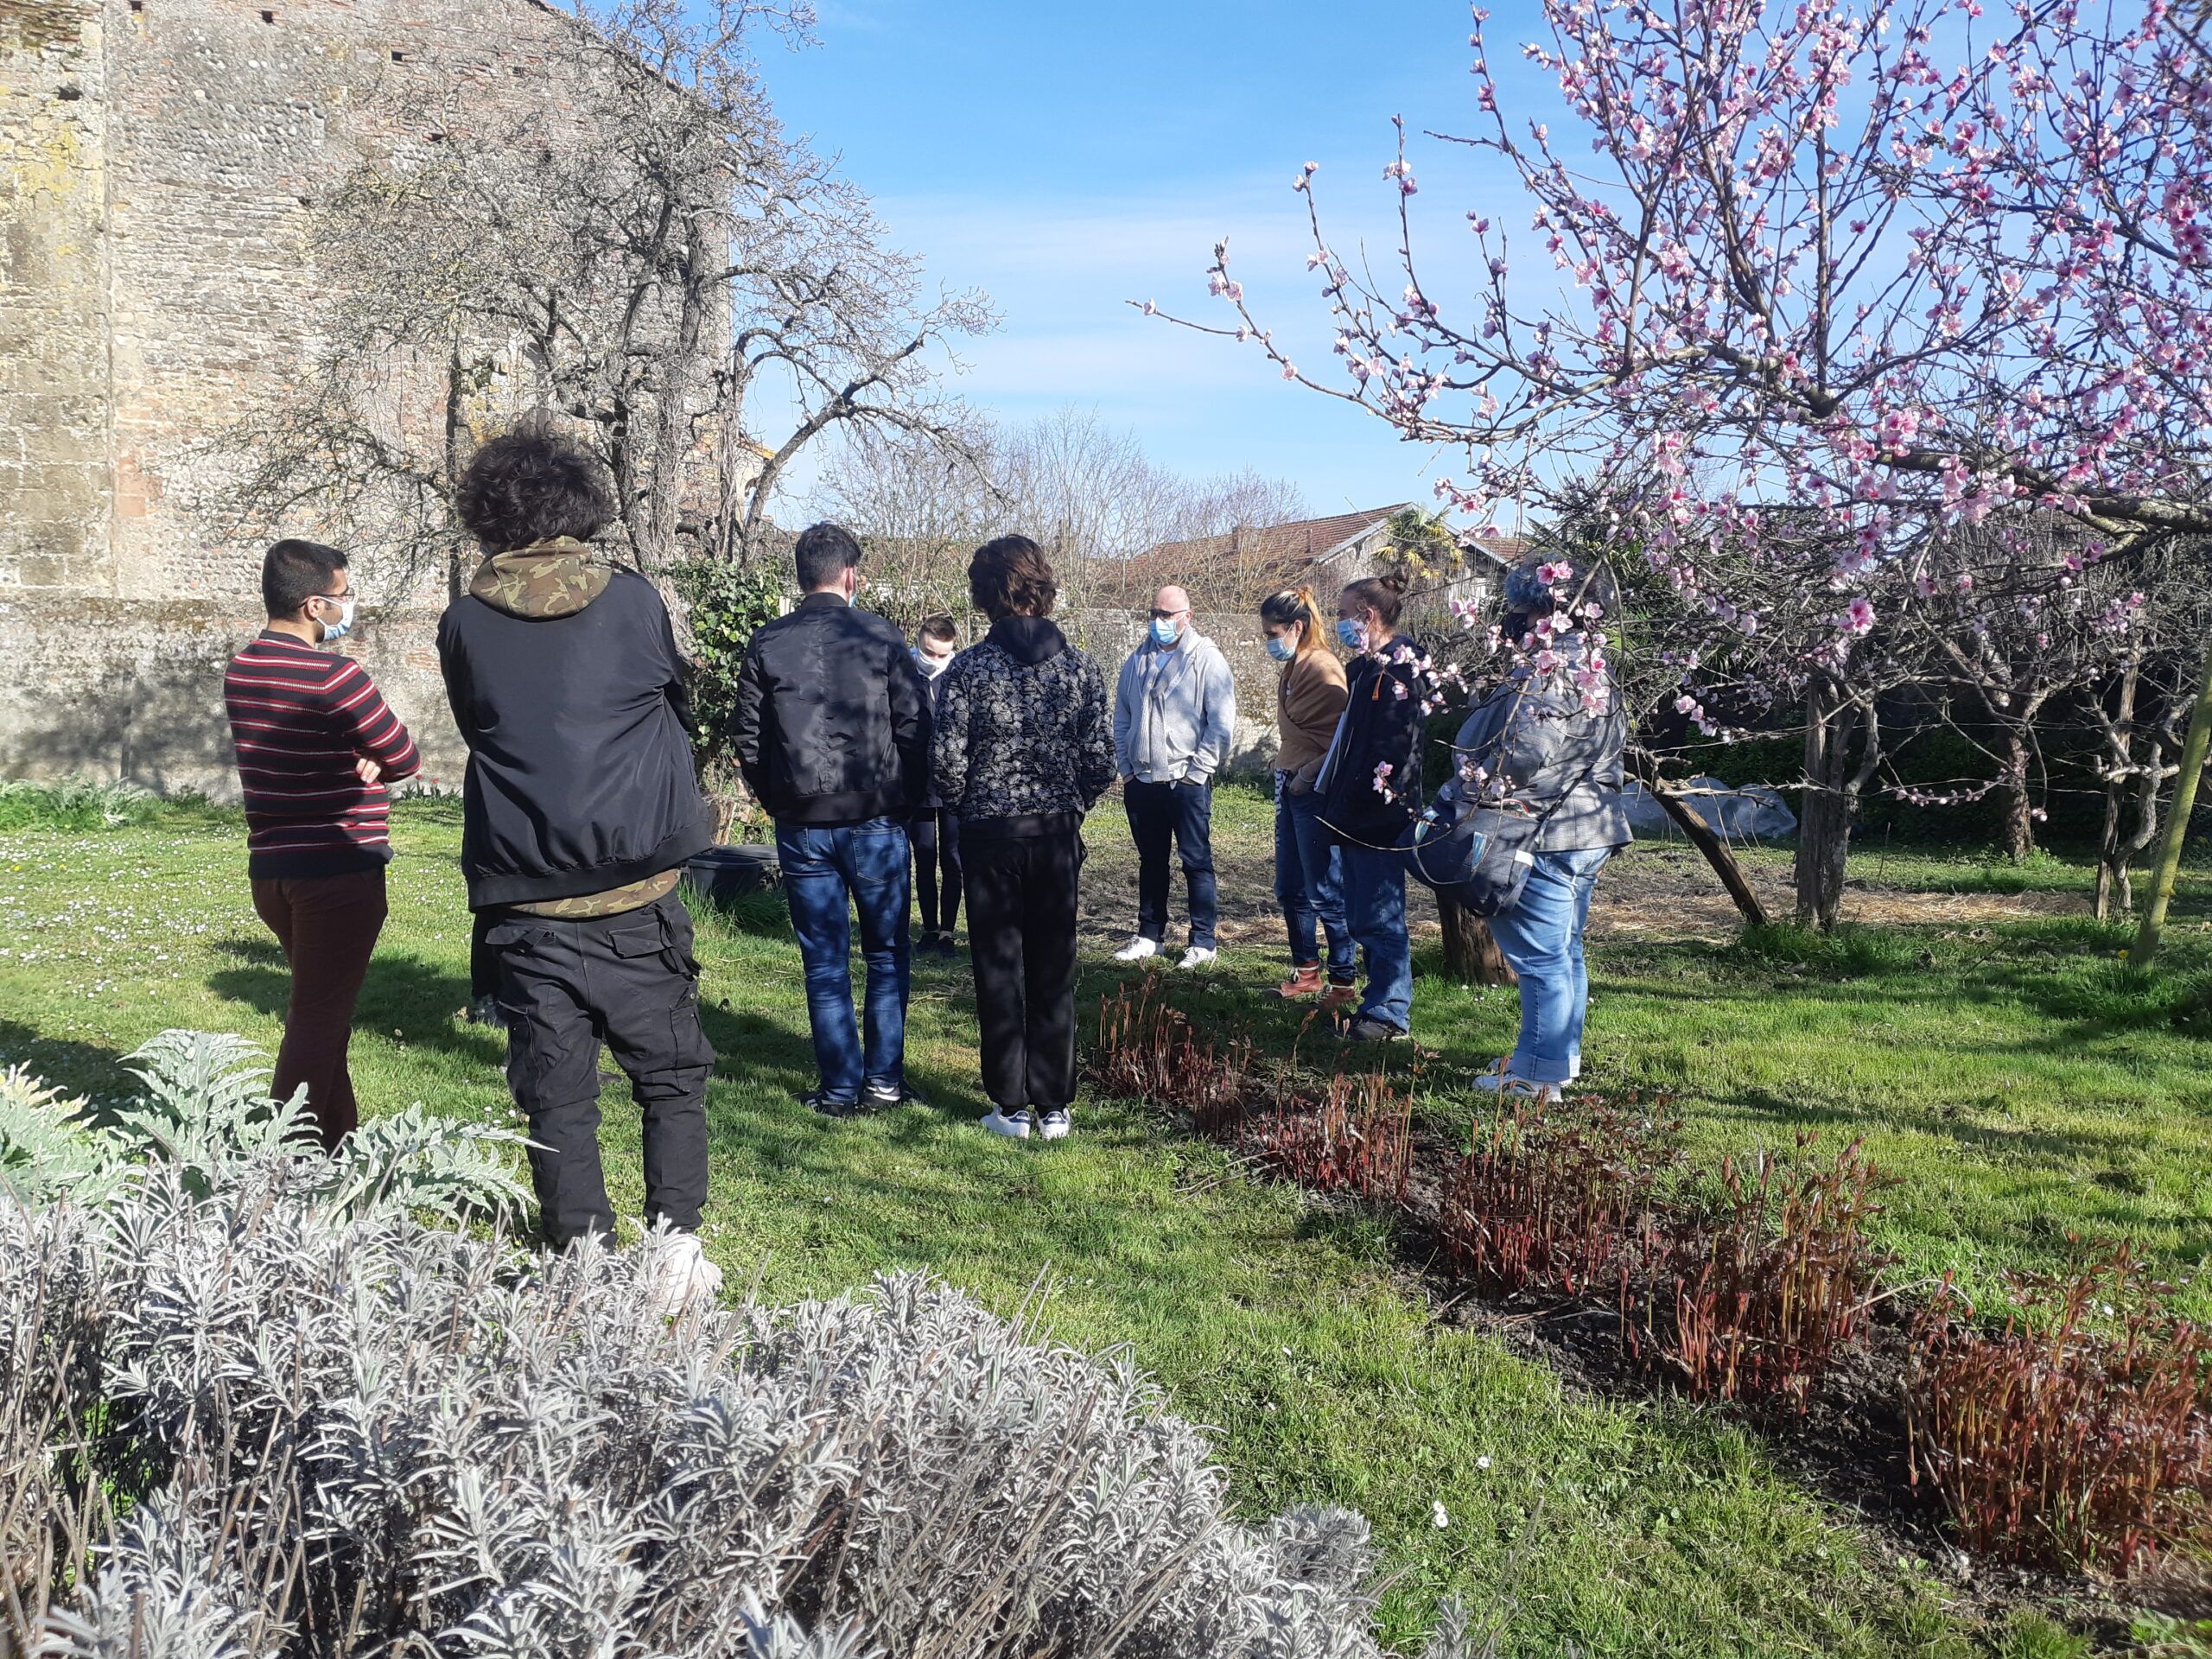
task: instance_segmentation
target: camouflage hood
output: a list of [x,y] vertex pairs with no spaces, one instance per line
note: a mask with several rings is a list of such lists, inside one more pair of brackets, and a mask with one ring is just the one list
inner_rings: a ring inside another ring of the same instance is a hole
[[616,568],[582,542],[564,537],[486,556],[471,580],[468,591],[473,596],[508,614],[530,619],[550,619],[574,614],[588,606],[604,592]]

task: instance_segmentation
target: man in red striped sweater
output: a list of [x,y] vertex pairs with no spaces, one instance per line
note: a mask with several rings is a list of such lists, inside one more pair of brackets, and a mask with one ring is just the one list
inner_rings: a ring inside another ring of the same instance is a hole
[[385,868],[390,858],[387,783],[413,775],[420,762],[411,737],[358,664],[323,649],[352,626],[355,604],[343,551],[315,543],[287,538],[268,550],[262,576],[268,627],[230,663],[224,686],[249,827],[249,874],[256,911],[277,938],[292,971],[292,985],[272,1090],[282,1100],[303,1084],[323,1147],[333,1149],[359,1119],[346,1058],[354,1006],[386,913]]

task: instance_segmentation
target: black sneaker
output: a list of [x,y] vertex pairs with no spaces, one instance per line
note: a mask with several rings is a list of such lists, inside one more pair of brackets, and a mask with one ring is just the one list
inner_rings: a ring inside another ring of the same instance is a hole
[[868,1084],[863,1090],[863,1103],[868,1110],[887,1110],[903,1104],[928,1105],[928,1099],[925,1093],[908,1082],[902,1082],[899,1084]]
[[836,1098],[822,1089],[803,1095],[802,1103],[816,1113],[835,1119],[849,1119],[860,1115],[862,1109],[859,1101]]
[[1344,1034],[1348,1040],[1357,1042],[1371,1042],[1386,1043],[1404,1040],[1408,1033],[1385,1021],[1366,1015],[1361,1015],[1353,1019],[1346,1027]]

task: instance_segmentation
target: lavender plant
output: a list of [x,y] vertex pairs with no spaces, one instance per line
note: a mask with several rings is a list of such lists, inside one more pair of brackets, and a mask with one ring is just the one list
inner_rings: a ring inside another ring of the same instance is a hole
[[[148,1164],[99,1206],[0,1200],[0,1519],[7,1649],[64,1659],[221,1659],[281,1649],[302,1655],[435,1654],[466,1658],[990,1659],[1046,1653],[1156,1659],[1376,1659],[1366,1523],[1340,1510],[1297,1510],[1259,1527],[1230,1519],[1222,1470],[1125,1357],[1081,1355],[918,1274],[892,1274],[842,1298],[654,1315],[642,1294],[669,1243],[655,1234],[633,1250],[528,1254],[508,1241],[426,1224],[397,1178],[365,1189],[273,1137],[254,1149]],[[176,1045],[144,1061],[153,1101],[185,1077],[219,1095],[238,1070],[210,1048]]]

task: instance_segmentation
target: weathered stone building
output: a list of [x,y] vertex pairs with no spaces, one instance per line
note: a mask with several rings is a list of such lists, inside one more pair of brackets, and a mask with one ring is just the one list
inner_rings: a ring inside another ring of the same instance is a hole
[[[442,143],[432,123],[397,119],[393,84],[439,77],[479,104],[545,99],[545,57],[572,23],[534,0],[0,0],[0,775],[119,775],[157,788],[232,787],[219,690],[223,661],[261,625],[257,580],[263,539],[228,527],[207,440],[284,382],[312,348],[323,299],[303,236],[318,192],[359,162]],[[438,594],[377,594],[354,649],[425,745],[426,774],[456,779],[461,767],[429,640]]]

